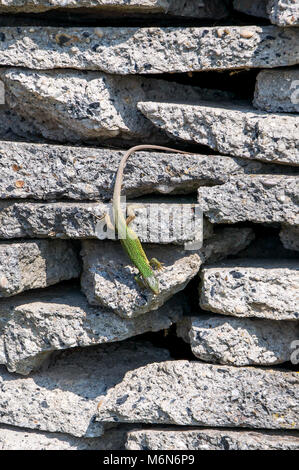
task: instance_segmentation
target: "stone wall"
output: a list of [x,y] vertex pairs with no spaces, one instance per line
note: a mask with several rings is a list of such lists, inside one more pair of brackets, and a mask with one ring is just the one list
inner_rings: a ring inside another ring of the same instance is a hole
[[[299,10],[297,1],[145,0],[0,0],[0,399],[0,449],[125,449],[129,450],[206,449],[299,449],[298,419],[299,305],[299,219],[298,214],[299,118]],[[112,240],[101,219],[110,209],[115,174],[124,151],[137,143],[165,145],[179,149],[175,154],[158,150],[138,151],[128,161],[122,188],[137,216],[132,223],[148,255],[165,263],[158,275],[161,290],[157,296],[135,283],[136,270],[116,240]],[[182,232],[176,231],[174,207],[192,207],[192,225]],[[157,213],[157,230],[151,230],[147,224],[149,214]],[[201,249],[185,249],[200,234],[203,240]],[[202,209],[204,216],[197,227],[196,209]]]

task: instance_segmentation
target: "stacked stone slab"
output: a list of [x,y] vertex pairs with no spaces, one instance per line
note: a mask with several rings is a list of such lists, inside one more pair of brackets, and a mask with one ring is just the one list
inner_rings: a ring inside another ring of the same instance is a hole
[[[299,36],[297,2],[274,0],[260,2],[195,0],[0,0],[0,373],[0,449],[164,450],[299,449],[298,420],[298,375],[294,366],[299,363],[298,168]],[[147,143],[179,148],[175,153],[152,150],[138,151],[127,162],[122,192],[135,216],[131,226],[138,235],[149,258],[157,258],[165,267],[158,273],[160,292],[158,296],[136,284],[136,271],[104,216],[112,214],[111,200],[117,168],[126,148]],[[218,78],[218,71],[232,77],[240,71],[256,78],[256,88],[249,100],[241,100],[239,90],[225,90]],[[200,86],[202,72],[209,72],[220,86]],[[104,18],[117,19],[116,27],[100,27],[96,23]],[[68,26],[53,27],[55,18],[62,24],[67,15]],[[243,14],[259,18],[256,25]],[[180,217],[188,212],[188,223]],[[148,18],[152,27],[141,24]]]

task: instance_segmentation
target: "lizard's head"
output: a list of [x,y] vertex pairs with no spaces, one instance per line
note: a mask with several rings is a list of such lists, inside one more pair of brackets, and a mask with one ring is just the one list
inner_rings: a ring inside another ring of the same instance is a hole
[[147,287],[156,295],[158,295],[160,292],[159,286],[159,282],[157,278],[153,275],[150,276],[143,279]]

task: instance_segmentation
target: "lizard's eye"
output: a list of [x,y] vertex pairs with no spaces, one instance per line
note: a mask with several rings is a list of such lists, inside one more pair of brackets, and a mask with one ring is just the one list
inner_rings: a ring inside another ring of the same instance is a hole
[[156,293],[156,295],[160,293],[159,286],[159,282],[157,278],[153,275],[151,276],[150,276],[145,279],[146,283],[151,290],[152,290],[155,295]]

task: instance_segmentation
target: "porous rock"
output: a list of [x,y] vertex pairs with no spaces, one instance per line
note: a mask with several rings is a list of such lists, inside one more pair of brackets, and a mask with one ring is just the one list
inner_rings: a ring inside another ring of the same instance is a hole
[[103,395],[111,387],[120,381],[127,372],[149,363],[168,360],[169,354],[165,349],[156,348],[150,343],[130,342],[108,345],[104,345],[88,348],[62,352],[52,360],[48,367],[27,377],[21,378],[6,371],[4,366],[0,366],[0,423],[44,431],[64,433],[79,437],[100,437],[104,431],[104,426],[94,421],[98,404]]
[[127,373],[121,382],[109,390],[98,410],[96,419],[101,422],[131,422],[149,424],[167,424],[185,426],[194,426],[272,429],[298,429],[298,408],[299,378],[297,373],[277,370],[245,367],[220,366],[185,360],[175,360],[149,364]]
[[0,242],[0,298],[15,295],[25,290],[46,287],[59,282],[60,281],[78,277],[80,273],[80,265],[77,255],[70,241],[56,240],[35,240],[33,241],[9,242]]
[[200,298],[200,305],[203,309],[226,315],[230,315],[238,317],[255,317],[273,320],[298,320],[299,316],[298,294],[299,272],[298,262],[290,260],[241,260],[237,259],[206,267],[202,271],[202,278]]
[[67,28],[36,26],[32,27],[1,27],[0,32],[3,39],[0,43],[0,66],[27,67],[33,69],[52,69],[63,68],[87,70],[100,70],[107,73],[120,75],[202,71],[207,70],[231,70],[237,68],[269,68],[294,65],[298,62],[298,41],[299,31],[295,28],[282,29],[275,26],[240,26],[206,27],[111,27],[95,28],[71,27]]
[[255,109],[247,105],[238,105],[230,102],[219,104],[204,102],[195,105],[187,104],[151,102],[147,101],[138,103],[138,109],[159,128],[166,132],[172,137],[192,143],[196,143],[208,146],[218,152],[245,158],[249,158],[276,163],[295,165],[299,164],[298,136],[299,128],[298,117],[291,114],[266,113]]
[[87,302],[85,296],[76,288],[58,287],[53,288],[22,295],[0,302],[0,363],[6,365],[9,371],[25,375],[40,367],[52,352],[59,350],[122,341],[126,339],[143,333],[167,329],[182,316],[184,309],[184,299],[175,298],[160,309],[149,313],[142,318],[130,319],[123,319],[108,309],[90,306]]
[[283,68],[285,69],[263,70],[258,74],[256,84],[253,105],[258,109],[274,113],[299,113],[299,69],[293,69]]
[[207,362],[237,366],[256,365],[261,365],[268,366],[282,363],[290,361],[291,349],[291,344],[299,337],[299,326],[294,322],[267,320],[248,318],[237,318],[201,314],[197,317],[186,317],[179,321],[177,327],[177,334],[189,343],[190,343],[193,354],[198,358]]

